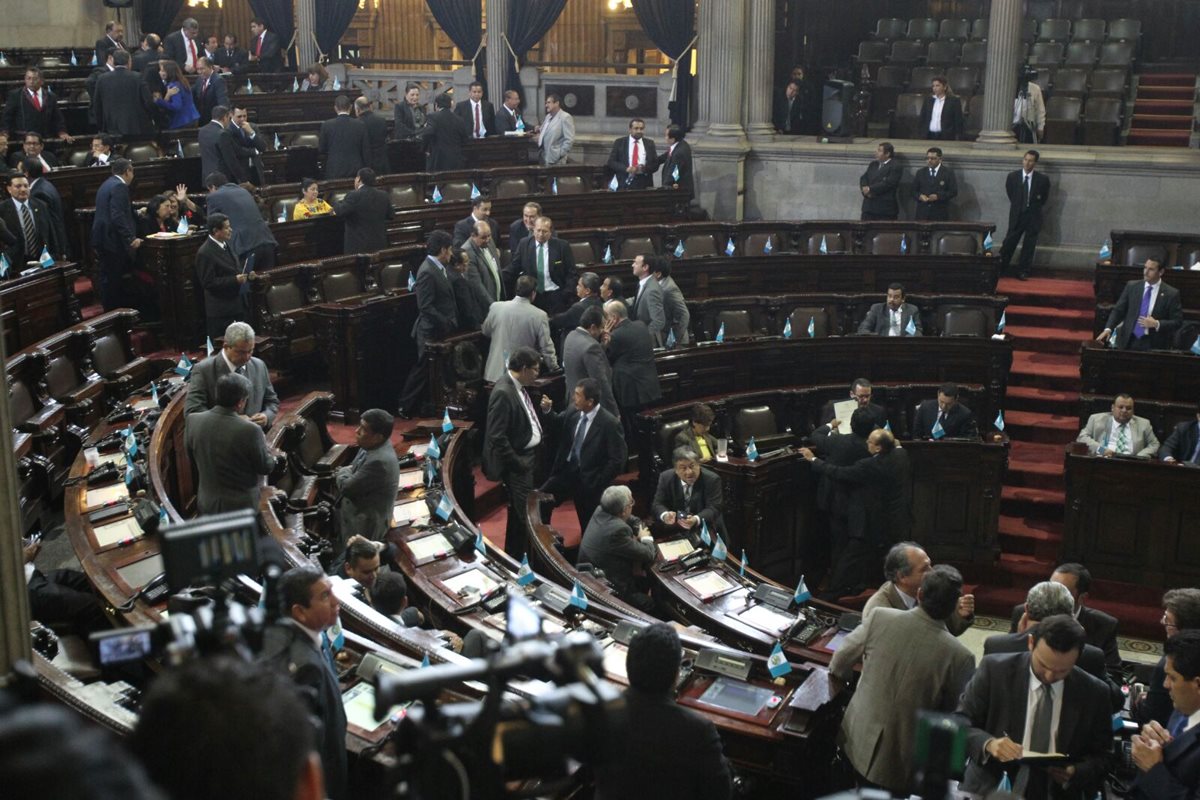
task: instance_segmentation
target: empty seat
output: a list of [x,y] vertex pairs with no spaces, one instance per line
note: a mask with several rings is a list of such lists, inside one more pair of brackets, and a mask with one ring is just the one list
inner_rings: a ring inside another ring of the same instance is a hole
[[1064,48],[1063,44],[1052,42],[1037,42],[1031,47],[1028,62],[1033,67],[1052,67],[1062,63]]
[[895,64],[914,64],[918,62],[923,55],[923,47],[920,43],[912,41],[902,40],[893,43],[888,58],[888,63]]
[[907,38],[916,41],[929,41],[937,38],[939,24],[937,20],[926,18],[920,19],[913,19],[909,21],[907,29]]
[[650,256],[658,253],[653,240],[650,236],[636,236],[625,238],[621,243],[617,251],[617,258],[621,260],[631,260],[638,255]]
[[1021,40],[1027,44],[1035,41],[1038,28],[1038,23],[1036,19],[1030,18],[1023,18]]
[[892,123],[890,136],[897,138],[913,139],[922,138],[920,128],[920,116],[926,95],[922,93],[905,93],[898,97]]
[[1071,21],[1068,19],[1047,19],[1042,21],[1038,27],[1037,40],[1040,42],[1065,42],[1071,37]]
[[315,133],[297,133],[291,137],[289,147],[318,147],[319,143],[319,136]]
[[1105,38],[1106,26],[1106,22],[1101,19],[1080,19],[1074,21],[1072,28],[1072,40],[1078,42],[1090,41],[1095,42],[1101,41]]
[[389,195],[391,203],[394,207],[406,207],[421,205],[420,197],[417,188],[411,185],[402,184],[391,186],[389,190]]
[[[741,248],[741,255],[749,256],[756,255],[775,255],[786,251],[788,238],[777,233],[761,232],[750,234],[744,238]],[[767,245],[769,239],[771,245],[770,252],[767,252]]]
[[840,232],[826,232],[816,231],[809,234],[806,242],[805,253],[810,254],[820,254],[822,241],[825,243],[827,254],[848,252],[845,240]]
[[440,185],[439,188],[444,202],[470,201],[471,197],[472,183],[468,180],[453,180]]
[[1087,88],[1089,72],[1083,69],[1075,68],[1064,68],[1059,70],[1054,74],[1052,87],[1054,96],[1073,96],[1078,97],[1087,93]]
[[1098,56],[1100,44],[1091,42],[1071,42],[1067,47],[1064,59],[1066,65],[1090,67],[1094,64]]
[[926,64],[933,66],[948,66],[957,62],[961,47],[957,42],[939,40],[930,42],[925,57]]
[[1149,243],[1131,243],[1126,246],[1125,251],[1124,266],[1142,266],[1148,258],[1165,264],[1167,251],[1165,245]]
[[863,65],[880,64],[884,62],[887,58],[888,52],[888,43],[881,41],[864,41],[860,43],[856,59],[858,63]]
[[808,327],[811,320],[813,326],[813,338],[827,337],[831,334],[829,321],[830,317],[828,311],[823,307],[796,307],[789,316],[793,338],[803,338],[808,336]]
[[978,41],[972,41],[964,43],[961,53],[960,60],[960,65],[967,66],[982,67],[987,62],[987,47],[986,42]]
[[1185,248],[1186,252],[1181,251],[1181,255],[1177,260],[1177,264],[1182,266],[1189,267],[1200,262],[1200,248],[1194,247],[1189,248]]
[[90,150],[72,150],[67,159],[68,165],[75,167],[83,167],[90,155]]
[[740,408],[734,416],[733,425],[733,438],[738,445],[744,447],[751,437],[762,438],[775,435],[779,432],[774,414],[768,405]]
[[974,20],[971,26],[970,39],[977,41],[986,41],[988,37],[989,23],[989,18],[979,18]]
[[933,233],[931,245],[933,253],[937,255],[963,255],[972,256],[978,254],[979,248],[978,238],[972,233],[944,231]]
[[583,178],[577,175],[571,176],[557,176],[555,179],[559,195],[576,194],[583,193],[584,189]]
[[595,262],[595,255],[591,244],[586,241],[571,241],[569,244],[574,261],[578,265],[587,265]]
[[397,263],[384,265],[380,270],[378,281],[381,290],[386,293],[406,288],[408,279],[409,271],[408,266]]
[[1123,41],[1117,42],[1111,41],[1101,45],[1099,61],[1099,66],[1118,66],[1127,67],[1133,63],[1134,43]]
[[895,18],[887,18],[878,20],[875,31],[872,34],[875,39],[885,41],[891,41],[904,38],[906,34],[907,24],[906,20]]
[[925,92],[930,90],[932,79],[942,75],[942,69],[939,67],[927,66],[919,66],[912,69],[908,85],[911,92]]
[[1122,18],[1113,21],[1109,23],[1107,33],[1107,41],[1135,41],[1140,35],[1140,20],[1136,19]]
[[331,192],[328,196],[328,201],[331,205],[335,205],[344,199],[349,192],[349,189],[348,189]]
[[964,123],[964,134],[968,140],[972,140],[976,138],[981,131],[982,125],[984,94],[980,93],[970,98],[966,105],[966,111]]
[[902,251],[910,253],[914,250],[912,237],[901,231],[875,231],[867,235],[865,243],[867,253],[873,255],[901,255]]
[[973,95],[979,82],[979,68],[974,66],[957,66],[946,70],[946,77],[950,87],[953,91],[961,95]]
[[328,274],[322,277],[321,284],[321,293],[325,302],[339,302],[361,294],[361,288],[357,277],[353,271],[347,270]]
[[1075,144],[1077,127],[1083,100],[1078,97],[1056,94],[1046,101],[1046,121],[1043,142],[1055,144]]
[[190,141],[182,144],[182,148],[184,157],[200,157],[200,145],[198,141]]
[[1118,98],[1100,97],[1088,97],[1081,126],[1082,134],[1082,144],[1092,146],[1116,146],[1120,130],[1122,101]]
[[903,66],[885,65],[878,68],[875,82],[876,88],[891,88],[902,89],[907,85],[908,77],[908,70]]
[[244,95],[261,93],[261,87],[255,86],[249,81],[246,82],[248,83],[239,85],[234,94],[239,95]]
[[519,177],[510,177],[498,180],[493,187],[493,195],[497,198],[524,196],[532,193],[530,188],[528,179]]
[[290,221],[292,218],[293,210],[298,202],[298,198],[285,198],[277,201],[272,205],[271,212],[270,221]]
[[152,144],[139,144],[128,147],[124,156],[134,163],[149,161],[158,158],[159,154],[156,146]]
[[1127,71],[1123,69],[1097,69],[1090,76],[1089,97],[1125,97],[1126,91]]
[[984,312],[976,308],[953,308],[945,311],[941,327],[943,336],[959,336],[984,338],[989,335],[987,322]]
[[[718,255],[718,249],[714,242],[714,236],[711,234],[696,234],[687,236],[684,240],[685,253],[687,257],[701,257]],[[724,240],[721,246],[720,254],[724,252]]]
[[714,323],[713,337],[724,326],[724,335],[725,339],[738,338],[746,338],[754,335],[751,323],[750,312],[746,310],[728,310],[717,313]]
[[944,40],[956,40],[961,41],[969,38],[971,31],[971,21],[964,19],[957,20],[951,19],[945,19],[940,22],[938,33],[938,38]]

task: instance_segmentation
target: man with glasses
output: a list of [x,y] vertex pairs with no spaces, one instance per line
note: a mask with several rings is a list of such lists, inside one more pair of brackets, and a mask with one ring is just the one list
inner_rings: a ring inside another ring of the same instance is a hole
[[[1131,717],[1137,722],[1144,724],[1154,721],[1163,726],[1168,726],[1173,706],[1170,694],[1164,684],[1168,660],[1164,657],[1158,662],[1144,693],[1131,697]],[[1162,598],[1164,613],[1160,621],[1164,628],[1165,635],[1168,639],[1183,631],[1200,629],[1200,589],[1190,588],[1180,588],[1167,591]]]
[[256,424],[265,429],[273,423],[279,407],[279,400],[270,381],[268,369],[262,360],[253,356],[256,334],[251,326],[243,322],[234,322],[226,327],[222,349],[194,366],[189,377],[189,388],[185,410],[185,416],[212,408],[215,403],[217,382],[221,376],[232,373],[242,374],[250,380],[251,390],[243,414]]

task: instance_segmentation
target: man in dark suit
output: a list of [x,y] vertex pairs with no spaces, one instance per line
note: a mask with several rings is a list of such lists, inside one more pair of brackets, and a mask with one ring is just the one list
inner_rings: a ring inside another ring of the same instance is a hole
[[353,535],[360,535],[374,541],[382,541],[391,525],[392,508],[395,504],[399,474],[399,464],[391,439],[394,428],[394,417],[382,409],[370,409],[362,413],[355,434],[355,440],[359,450],[350,465],[336,470],[334,475],[340,524],[339,537],[343,542]]
[[663,187],[675,188],[684,193],[689,202],[695,195],[692,155],[689,143],[685,142],[685,131],[679,125],[670,125],[666,131],[667,150],[661,160],[662,174],[661,183]]
[[344,254],[373,253],[388,247],[386,222],[394,216],[389,194],[375,187],[376,174],[368,167],[363,167],[355,175],[354,190],[333,205],[335,213],[344,223]]
[[253,197],[246,189],[229,181],[225,175],[218,172],[206,176],[205,182],[209,192],[206,203],[208,213],[224,213],[229,219],[233,229],[232,244],[240,263],[245,264],[247,259],[253,257],[252,270],[265,271],[275,265],[277,243],[267,223],[263,218]]
[[1116,332],[1118,348],[1137,350],[1172,349],[1173,338],[1183,321],[1180,291],[1162,281],[1163,265],[1160,260],[1148,257],[1143,268],[1144,280],[1129,281],[1108,317],[1105,328],[1097,337],[1097,341],[1105,342]]
[[515,253],[520,242],[526,238],[532,236],[535,221],[541,214],[541,207],[539,203],[531,201],[526,203],[522,210],[522,216],[513,222],[510,226],[508,242],[508,248],[511,255]]
[[1177,425],[1169,435],[1159,450],[1159,458],[1164,461],[1196,465],[1200,465],[1200,407],[1198,407],[1195,420],[1182,422]]
[[490,215],[492,204],[491,198],[481,193],[478,197],[473,197],[471,215],[455,223],[453,231],[453,243],[455,247],[462,246],[472,235],[477,222],[484,222],[489,227],[493,241],[497,240],[500,233],[500,229]]
[[233,233],[228,219],[223,213],[209,214],[206,223],[209,236],[197,252],[195,267],[197,280],[204,293],[206,329],[209,337],[214,340],[222,336],[229,325],[236,321],[245,321],[247,314],[247,305],[243,287],[249,276],[243,271],[231,250],[230,241]]
[[699,533],[705,524],[711,535],[723,534],[729,552],[738,552],[740,545],[730,540],[724,524],[722,482],[716,473],[702,467],[695,451],[677,447],[672,454],[673,467],[662,472],[659,476],[651,509],[655,522],[668,532],[693,531]]
[[[645,612],[653,614],[655,603],[648,593],[644,569],[653,562],[656,553],[653,537],[638,518],[632,516],[634,502],[632,493],[627,486],[607,486],[597,498],[597,506],[584,527],[577,563],[589,565],[602,572],[617,598]],[[618,434],[617,439],[623,445],[623,441]]]
[[279,38],[274,32],[268,30],[264,22],[256,18],[251,20],[250,27],[252,37],[248,44],[248,61],[260,64],[263,71],[270,72],[277,72],[283,69],[284,59]]
[[[153,64],[153,71],[157,72],[157,62],[164,58],[161,36],[153,33],[147,33],[143,38],[141,47],[131,55],[131,69],[144,75]],[[99,64],[105,64],[104,60],[100,59]]]
[[56,137],[66,141],[71,141],[56,95],[43,85],[42,71],[37,66],[28,66],[25,71],[23,88],[13,89],[8,95],[3,114],[3,128],[0,132],[0,144],[4,144],[8,138],[22,137],[29,132],[35,132],[44,139]]
[[233,322],[225,329],[221,350],[212,356],[201,361],[194,366],[188,378],[189,388],[184,415],[190,415],[212,408],[216,402],[218,381],[222,376],[233,373],[244,375],[250,382],[250,390],[243,413],[254,423],[265,429],[271,425],[278,413],[279,399],[271,383],[268,368],[262,360],[254,356],[255,332],[246,322]]
[[183,72],[190,74],[196,73],[198,69],[198,61],[204,54],[202,43],[199,40],[199,23],[193,18],[184,19],[181,29],[164,36],[164,49],[166,58],[175,61]]
[[441,93],[435,100],[435,112],[428,117],[426,126],[418,132],[418,136],[424,143],[428,153],[428,170],[432,172],[461,169],[464,165],[463,151],[471,137],[470,131],[461,118],[452,111],[453,101],[447,93]]
[[206,177],[218,171],[226,176],[235,175],[236,163],[237,158],[231,138],[225,136],[230,117],[230,110],[222,104],[209,109],[213,117],[209,122],[201,124],[197,132],[197,140],[200,148],[201,166],[201,174]]
[[243,74],[249,61],[249,55],[247,51],[237,46],[237,36],[233,34],[225,34],[223,42],[223,46],[214,57],[214,63],[220,67],[222,73],[229,74]]
[[656,347],[662,346],[666,335],[667,327],[663,303],[662,289],[653,275],[653,262],[658,256],[639,254],[632,260],[631,271],[636,284],[629,306],[631,319],[645,323],[650,332]]
[[801,91],[802,87],[801,82],[796,80],[790,80],[783,92],[776,95],[772,120],[775,128],[779,133],[792,134],[797,134],[802,132],[804,118],[805,104]]
[[922,336],[920,310],[914,305],[905,302],[905,290],[901,283],[891,283],[887,289],[886,302],[873,304],[857,329],[857,333],[884,336]]
[[863,196],[861,220],[897,220],[899,213],[897,191],[901,178],[901,168],[894,158],[894,147],[889,141],[877,145],[875,158],[860,178],[860,190]]
[[[1131,697],[1131,719],[1142,724],[1154,721],[1165,727],[1169,724],[1172,714],[1172,700],[1166,684],[1166,657],[1158,661],[1143,695]],[[1163,615],[1161,621],[1166,639],[1184,631],[1200,630],[1200,589],[1188,588],[1177,588],[1166,591],[1162,598]]]
[[410,372],[399,400],[399,415],[405,419],[419,412],[419,404],[423,401],[428,382],[426,342],[446,337],[458,329],[457,308],[454,292],[446,266],[450,262],[452,246],[450,235],[444,231],[436,230],[430,233],[427,243],[427,257],[418,270],[415,285],[419,315],[413,327],[412,335],[416,341],[418,360]]
[[69,633],[85,637],[95,632],[111,630],[111,624],[86,574],[76,569],[56,569],[45,573],[35,565],[35,560],[42,546],[40,542],[22,539],[22,551],[31,618],[52,628],[59,633]]
[[58,158],[52,153],[44,150],[44,141],[42,136],[35,132],[28,132],[24,135],[21,150],[13,152],[9,157],[9,165],[19,169],[24,161],[38,161],[47,172],[60,166]]
[[1018,244],[1024,236],[1019,262],[1018,278],[1025,280],[1029,277],[1043,220],[1043,213],[1050,191],[1050,180],[1044,173],[1034,170],[1041,158],[1037,150],[1029,150],[1024,154],[1022,169],[1010,172],[1006,179],[1006,191],[1010,204],[1008,227],[1001,249],[1001,270],[1007,269]]
[[944,76],[936,76],[931,81],[931,95],[925,98],[920,114],[920,124],[921,138],[954,141],[962,138],[964,131],[964,118],[961,100],[950,92],[948,84]]
[[654,344],[652,336],[644,322],[629,319],[625,304],[619,300],[611,300],[604,305],[608,360],[612,366],[613,393],[618,406],[627,441],[636,441],[635,417],[637,413],[648,405],[661,399],[662,394],[653,354]]
[[89,242],[96,251],[101,300],[106,311],[127,305],[124,282],[132,271],[134,252],[142,243],[136,232],[129,190],[134,178],[134,168],[130,161],[120,158],[110,161],[112,174],[98,190],[95,204],[96,210]]
[[502,104],[495,114],[495,132],[499,135],[504,135],[511,132],[526,132],[530,128],[525,123],[521,114],[521,97],[517,91],[509,89],[504,92],[504,99]]
[[[1024,610],[1015,632],[990,636],[984,642],[984,655],[1011,652],[1025,652],[1028,648],[1029,633],[1041,620],[1057,615],[1073,616],[1074,599],[1065,585],[1052,581],[1044,581],[1033,586],[1028,592],[1026,602],[1021,606]],[[1110,677],[1106,669],[1105,654],[1099,647],[1085,642],[1081,651],[1077,665],[1086,672],[1104,683],[1108,689],[1114,712],[1121,710],[1126,701],[1120,685]]]
[[[1064,585],[1073,598],[1072,615],[1083,625],[1087,635],[1086,642],[1100,649],[1104,654],[1106,666],[1112,676],[1120,680],[1122,671],[1117,639],[1118,620],[1105,612],[1083,605],[1090,591],[1091,579],[1090,571],[1080,563],[1063,563],[1056,567],[1048,580]],[[1020,628],[1020,623],[1026,612],[1026,604],[1018,604],[1011,610],[1010,633],[1016,633]]]
[[369,143],[365,124],[350,115],[351,103],[347,96],[339,95],[335,100],[336,117],[321,123],[319,135],[319,152],[324,162],[324,177],[328,179],[352,177],[370,161]]
[[228,95],[224,80],[214,67],[208,58],[201,58],[198,63],[198,76],[192,86],[193,97],[194,103],[200,115],[198,122],[200,126],[207,124],[213,117],[213,108],[218,107],[228,107]]
[[978,438],[979,434],[976,420],[972,411],[958,400],[959,388],[956,384],[947,383],[939,387],[936,400],[928,400],[921,403],[915,415],[912,431],[914,438],[922,439],[963,438]]
[[927,150],[927,166],[917,169],[914,174],[913,185],[913,195],[916,202],[915,221],[946,221],[950,219],[950,202],[957,194],[957,182],[953,170],[942,163],[942,150],[937,147],[932,147]]
[[[835,570],[830,585],[843,585],[844,581],[837,580],[839,568],[844,566],[843,554],[849,540],[849,506],[854,493],[854,486],[845,482],[839,482],[829,475],[823,473],[818,480],[816,497],[817,508],[825,514],[828,525],[828,553],[822,552],[825,548],[813,547],[814,562],[827,563]],[[810,437],[813,446],[820,456],[834,466],[847,467],[869,457],[871,453],[867,446],[867,439],[876,427],[874,417],[867,407],[859,407],[852,413],[849,431],[838,431],[839,420],[835,419],[815,429]]]
[[639,118],[635,118],[629,122],[629,134],[614,141],[606,166],[616,177],[619,189],[637,189],[654,188],[654,173],[658,168],[657,152],[653,140],[645,137],[645,121]]
[[53,235],[48,239],[54,243],[48,247],[54,258],[68,258],[68,240],[65,222],[63,200],[58,190],[45,176],[45,171],[41,161],[27,159],[20,165],[29,185],[29,197],[33,200],[41,201],[48,211]]
[[572,304],[577,281],[573,254],[567,242],[553,236],[553,221],[548,217],[539,215],[534,222],[533,235],[521,241],[514,252],[511,263],[505,270],[505,276],[510,288],[520,275],[531,275],[537,282],[537,292],[536,305],[551,315],[561,313]]
[[[549,414],[548,419],[558,432],[558,447],[549,476],[540,490],[554,495],[554,507],[573,497],[581,532],[586,531],[603,493],[623,470],[628,452],[618,419],[601,405],[601,388],[599,382],[590,378],[582,378],[573,385],[571,401],[565,411]],[[543,507],[544,518],[548,521],[551,507]]]
[[[529,535],[526,500],[532,490],[536,449],[543,441],[543,428],[536,409],[526,390],[538,377],[542,358],[534,349],[519,346],[509,357],[505,374],[494,384],[488,404],[483,452],[483,472],[489,480],[501,482],[505,488],[508,500],[505,551],[519,562],[525,554]],[[550,398],[544,394],[541,399],[541,412],[548,412],[552,406]]]
[[225,135],[220,144],[225,162],[233,171],[225,174],[240,184],[264,185],[265,173],[260,154],[267,150],[267,143],[248,121],[248,113],[244,102],[233,106],[229,122],[225,130]]
[[215,405],[211,409],[187,415],[185,427],[186,452],[195,464],[198,484],[197,507],[200,514],[212,514],[245,509],[257,512],[260,495],[260,476],[270,475],[276,460],[267,447],[262,428],[244,415],[251,388],[250,379],[238,374],[224,374],[216,383]]
[[[968,765],[960,788],[967,792],[985,794],[996,787],[1006,771],[1012,770],[1015,793],[1030,800],[1045,800],[1052,797],[1067,800],[1086,800],[1094,797],[1105,777],[1111,736],[1111,716],[1106,685],[1075,666],[1084,642],[1083,627],[1069,616],[1050,616],[1033,629],[1028,652],[985,656],[961,697],[957,714],[969,728],[967,735]],[[1026,751],[1045,753],[1058,752],[1071,757],[1070,765],[1046,767],[1013,765]]]
[[116,50],[126,50],[124,39],[124,29],[122,23],[116,20],[108,20],[105,25],[105,36],[96,40],[94,51],[98,63],[104,63],[109,53]]
[[733,796],[729,769],[716,728],[711,720],[676,704],[673,699],[682,653],[678,635],[669,624],[656,623],[642,629],[630,644],[625,664],[630,686],[624,695],[627,715],[624,728],[610,738],[615,748],[609,757],[595,766],[597,800],[622,800],[633,797],[654,798],[661,800],[730,800]]
[[1195,718],[1200,709],[1200,631],[1183,631],[1172,636],[1164,645],[1166,668],[1164,683],[1169,690],[1174,708],[1168,726],[1151,721],[1132,740],[1132,757],[1138,772],[1128,796],[1133,800],[1190,800],[1200,793],[1200,728],[1195,727]]
[[564,338],[573,330],[580,325],[582,316],[588,308],[595,307],[602,310],[603,302],[599,296],[601,281],[598,275],[592,272],[579,273],[576,285],[576,297],[579,299],[565,310],[551,318],[550,322],[552,335],[561,354]]
[[113,55],[113,72],[102,76],[97,82],[91,105],[99,129],[115,135],[134,138],[152,136],[155,130],[150,115],[153,106],[148,87],[140,75],[129,70],[129,53],[117,50]]
[[495,116],[495,111],[491,102],[486,101],[483,96],[484,92],[482,83],[475,81],[469,85],[467,100],[456,105],[453,112],[466,124],[470,137],[477,139],[497,135]]
[[366,125],[369,157],[367,166],[374,170],[377,175],[384,175],[390,173],[390,168],[387,150],[387,121],[373,111],[371,101],[365,97],[359,97],[354,102],[355,116]]
[[[561,351],[565,385],[572,388],[585,378],[595,381],[599,389],[599,404],[617,419],[619,411],[612,389],[612,369],[599,342],[604,334],[604,312],[598,303],[585,309],[581,315],[577,327],[566,333]],[[574,396],[574,389],[568,389],[566,400],[570,404]]]
[[[887,427],[888,422],[887,413],[883,406],[871,402],[873,395],[873,386],[867,378],[857,378],[851,383],[849,391],[849,399],[856,401],[857,408],[865,408],[870,412],[874,427],[879,428]],[[824,425],[835,419],[835,404],[832,400],[823,405],[819,415],[819,424]]]

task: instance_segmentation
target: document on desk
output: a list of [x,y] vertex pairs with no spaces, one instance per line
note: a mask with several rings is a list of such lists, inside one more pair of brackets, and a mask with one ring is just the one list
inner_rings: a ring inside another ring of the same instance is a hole
[[452,550],[450,544],[444,535],[439,532],[416,539],[407,540],[406,543],[413,556],[414,561],[419,565],[448,556]]
[[750,626],[775,636],[786,630],[797,621],[795,617],[777,612],[764,605],[753,605],[745,610],[728,614]]
[[846,434],[851,433],[850,422],[851,417],[858,406],[856,400],[852,399],[847,399],[833,404],[835,418],[839,421],[839,426],[833,433]]
[[404,471],[400,473],[398,479],[398,489],[403,490],[423,485],[424,481],[424,473],[422,469]]
[[94,489],[87,490],[85,495],[83,504],[84,510],[96,509],[112,503],[129,499],[128,487],[122,482],[118,482],[113,484]]
[[384,726],[390,727],[391,719],[399,717],[402,712],[410,703],[399,704],[389,709],[387,717],[378,721],[374,718],[375,698],[374,688],[372,684],[364,681],[357,684],[343,693],[342,698],[347,723],[360,729],[366,733],[371,733]]
[[692,592],[705,601],[709,600],[738,588],[735,584],[716,571],[711,570],[682,578],[682,583]]
[[497,588],[500,584],[488,574],[477,568],[473,568],[441,581],[447,588],[461,598],[465,598],[474,595],[486,594]]
[[144,533],[133,516],[128,516],[109,524],[96,526],[93,530],[99,548],[107,548],[125,542],[129,542],[143,536]]
[[393,527],[401,527],[423,523],[429,521],[430,515],[428,507],[423,499],[397,504],[393,510]]
[[669,562],[677,560],[686,556],[695,551],[695,549],[689,540],[685,538],[674,540],[657,543],[658,551],[663,560]]

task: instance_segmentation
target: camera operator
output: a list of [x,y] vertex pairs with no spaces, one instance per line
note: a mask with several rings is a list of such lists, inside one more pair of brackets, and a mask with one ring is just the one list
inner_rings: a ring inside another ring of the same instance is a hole
[[672,695],[678,676],[682,654],[679,638],[674,629],[665,623],[657,623],[644,628],[630,643],[626,660],[629,688],[624,695],[627,711],[627,730],[614,732],[611,759],[595,767],[597,800],[617,800],[630,797],[644,797],[659,800],[727,800],[733,796],[730,773],[715,726],[711,721],[676,704]]
[[1046,115],[1044,100],[1041,88],[1036,82],[1038,71],[1026,65],[1019,76],[1017,96],[1014,101],[1013,130],[1020,143],[1038,143],[1043,139]]
[[175,800],[207,800],[218,797],[264,800],[318,800],[325,796],[313,722],[294,685],[265,666],[223,655],[189,662],[160,674],[147,693],[129,745],[155,782]]

